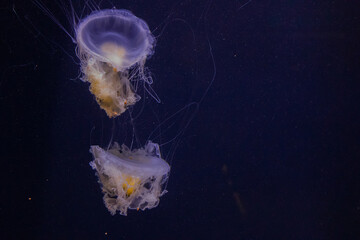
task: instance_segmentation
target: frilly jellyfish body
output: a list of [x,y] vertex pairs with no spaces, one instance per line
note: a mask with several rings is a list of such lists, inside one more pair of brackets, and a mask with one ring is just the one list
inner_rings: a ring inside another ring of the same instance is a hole
[[153,208],[157,206],[159,202],[159,197],[163,195],[167,191],[162,189],[163,184],[167,181],[170,169],[168,163],[161,158],[160,152],[158,144],[148,142],[143,148],[131,150],[124,145],[120,146],[115,142],[112,148],[106,151],[98,146],[91,146],[90,152],[93,154],[94,160],[89,164],[96,170],[104,194],[103,199],[106,207],[113,216],[118,210],[121,215],[127,215],[127,210],[130,209],[144,210]]
[[[146,58],[152,54],[155,40],[146,23],[142,20],[133,15],[130,11],[112,9],[106,10],[96,11],[88,16],[79,23],[76,32],[76,40],[78,44],[78,55],[81,61],[81,68],[84,75],[82,80],[90,82],[90,91],[95,96],[98,103],[105,111],[109,117],[116,117],[123,113],[130,106],[136,103],[140,98],[134,91],[130,81],[137,78],[141,78],[146,81],[144,74],[144,66]],[[130,74],[129,71],[132,68],[138,68]]]

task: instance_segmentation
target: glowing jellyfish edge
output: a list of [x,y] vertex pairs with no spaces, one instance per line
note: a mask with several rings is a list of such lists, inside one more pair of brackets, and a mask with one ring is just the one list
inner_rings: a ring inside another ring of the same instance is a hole
[[98,146],[91,146],[90,151],[93,155],[94,159],[90,164],[92,168],[96,171],[104,194],[103,199],[106,207],[113,216],[118,210],[121,215],[127,215],[127,209],[133,209],[142,210],[154,208],[159,204],[159,197],[167,192],[162,188],[168,177],[171,168],[166,161],[161,158],[158,144],[149,141],[144,148],[131,150],[125,145],[120,146],[116,143],[107,151]]
[[[155,39],[151,33],[147,24],[142,20],[126,10],[111,9],[107,10],[95,11],[81,21],[76,29],[76,38],[78,45],[77,53],[81,63],[81,70],[83,74],[82,80],[90,83],[90,91],[95,97],[98,104],[106,113],[110,117],[116,117],[122,114],[130,106],[134,104],[141,99],[134,91],[130,81],[142,80],[147,81],[144,71],[144,65],[147,57],[153,53]],[[131,68],[137,68],[129,74]]]

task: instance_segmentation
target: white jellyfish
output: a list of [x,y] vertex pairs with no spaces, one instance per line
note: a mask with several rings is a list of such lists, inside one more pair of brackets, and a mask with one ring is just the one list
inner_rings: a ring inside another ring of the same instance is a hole
[[96,171],[104,194],[103,198],[105,205],[113,216],[118,210],[121,215],[127,215],[127,210],[130,209],[144,210],[153,208],[157,206],[159,202],[159,197],[167,192],[162,188],[164,183],[167,181],[170,169],[168,163],[161,158],[160,152],[158,144],[149,141],[143,148],[131,150],[125,145],[120,146],[115,142],[113,147],[107,151],[97,146],[91,146],[90,152],[93,154],[94,159],[90,164]]
[[[113,9],[93,11],[90,15],[79,21],[72,5],[71,12],[66,12],[71,24],[76,35],[73,37],[44,5],[40,0],[34,0],[35,4],[47,14],[77,45],[77,54],[81,62],[82,80],[90,83],[90,91],[95,97],[97,102],[110,118],[118,117],[130,106],[135,104],[141,98],[135,93],[136,85],[131,83],[141,79],[151,85],[151,77],[145,76],[144,69],[145,60],[153,53],[155,39],[144,21],[133,15],[130,11]],[[89,164],[96,172],[103,194],[103,198],[105,205],[112,215],[118,212],[122,215],[126,215],[129,209],[145,210],[156,207],[159,203],[159,198],[167,192],[164,186],[168,179],[170,172],[170,166],[161,156],[158,144],[148,141],[143,148],[130,149],[125,145],[114,143],[112,147],[106,150],[96,145],[89,147],[94,159]],[[186,111],[193,106],[197,106],[202,100],[204,95],[199,102],[189,104],[166,119],[151,133],[149,137],[162,126],[182,112]],[[173,141],[180,136],[193,118],[193,113],[190,116],[173,139],[166,143]],[[145,90],[153,96],[146,88]]]
[[[143,77],[145,59],[152,53],[154,38],[145,22],[126,10],[111,10],[96,11],[80,22],[76,31],[76,37],[78,45],[78,54],[81,61],[81,67],[84,74],[83,80],[90,82],[90,90],[95,96],[101,108],[105,110],[109,117],[117,117],[126,110],[128,106],[135,104],[140,98],[133,90],[130,81],[134,76],[129,76],[129,69],[133,67],[139,68],[133,74],[138,74]],[[159,202],[159,197],[166,193],[162,186],[168,178],[170,167],[161,157],[158,144],[149,141],[143,148],[131,150],[124,145],[119,146],[116,142],[111,149],[106,151],[98,146],[91,146],[90,151],[93,155],[94,159],[90,164],[96,171],[104,194],[103,198],[106,208],[114,215],[118,210],[122,216],[127,214],[128,209],[146,210],[156,207]]]
[[[140,98],[133,90],[130,80],[139,77],[146,81],[148,81],[144,74],[144,66],[146,58],[152,54],[155,41],[146,23],[142,20],[133,15],[130,11],[124,10],[111,9],[107,10],[96,11],[80,21],[76,30],[76,40],[78,44],[78,55],[81,61],[81,69],[83,73],[83,80],[90,82],[90,92],[94,94],[99,105],[106,112],[109,117],[116,117],[123,113],[130,106],[136,103]],[[132,68],[137,68],[130,75],[128,71]]]

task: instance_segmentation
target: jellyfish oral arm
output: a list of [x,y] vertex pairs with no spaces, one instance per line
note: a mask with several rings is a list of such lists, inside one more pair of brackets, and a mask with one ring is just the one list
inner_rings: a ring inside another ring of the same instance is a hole
[[92,59],[86,62],[88,63],[84,67],[83,71],[86,77],[86,81],[90,82],[90,92],[95,96],[96,100],[101,108],[106,112],[109,117],[114,117],[118,116],[124,112],[130,106],[136,103],[140,98],[140,97],[133,92],[131,85],[128,78],[128,74],[125,72],[117,72],[117,70],[110,66],[104,63]]

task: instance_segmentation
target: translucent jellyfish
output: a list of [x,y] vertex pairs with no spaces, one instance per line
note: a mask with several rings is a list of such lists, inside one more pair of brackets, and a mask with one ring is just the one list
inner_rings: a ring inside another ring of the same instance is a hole
[[96,171],[104,194],[103,198],[105,205],[113,216],[118,210],[121,215],[127,215],[127,209],[133,209],[142,210],[154,208],[159,204],[159,197],[166,193],[166,190],[163,190],[163,184],[167,181],[170,169],[168,163],[161,158],[160,152],[158,144],[152,143],[150,140],[143,148],[131,150],[124,145],[120,146],[115,142],[112,148],[106,151],[98,146],[91,146],[90,152],[93,154],[94,159],[90,164]]
[[[115,117],[120,115],[130,106],[136,103],[140,98],[134,91],[130,81],[140,77],[146,81],[144,74],[144,66],[146,58],[152,54],[155,41],[147,25],[144,21],[133,15],[130,11],[124,10],[111,9],[107,10],[95,11],[81,21],[76,29],[76,40],[78,44],[78,55],[81,61],[81,69],[84,75],[82,80],[90,82],[90,91],[95,96],[98,103],[105,111],[109,117]],[[131,68],[136,68],[129,74]]]
[[[136,93],[136,81],[141,80],[151,84],[151,77],[145,76],[144,67],[146,59],[152,55],[155,42],[154,38],[145,22],[126,10],[98,10],[81,20],[76,13],[70,0],[71,10],[67,12],[65,5],[61,5],[69,21],[75,32],[75,37],[65,29],[46,6],[40,0],[34,0],[35,4],[59,26],[77,45],[77,54],[81,62],[82,80],[90,82],[90,90],[100,106],[107,114],[111,118],[119,116],[130,106],[135,104],[140,98]],[[127,215],[128,209],[146,210],[156,207],[159,203],[160,197],[167,192],[164,186],[168,179],[170,171],[170,166],[161,156],[158,144],[148,141],[143,148],[135,149],[130,149],[125,145],[114,144],[110,149],[103,149],[97,145],[89,147],[93,157],[90,166],[95,170],[104,195],[103,199],[106,207],[113,215],[118,212],[122,215]],[[214,60],[214,75],[209,86],[199,101],[188,104],[161,122],[151,133],[147,139],[158,139],[164,132],[160,130],[168,125],[167,130],[174,126],[173,119],[180,118],[180,129],[172,139],[161,143],[162,146],[169,143],[174,142],[168,155],[172,157],[178,144],[178,140],[193,118],[195,113],[214,80],[216,72]],[[86,1],[85,6],[93,6],[92,1]],[[189,111],[192,106],[196,106],[194,112]],[[156,98],[146,87],[145,91]],[[183,112],[185,117],[179,117]],[[213,58],[210,45],[210,53]]]

